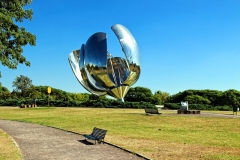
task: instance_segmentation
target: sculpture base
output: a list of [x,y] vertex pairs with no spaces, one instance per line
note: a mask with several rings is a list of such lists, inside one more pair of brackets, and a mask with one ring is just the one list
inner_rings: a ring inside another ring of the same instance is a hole
[[180,114],[200,114],[200,110],[178,110],[177,113]]

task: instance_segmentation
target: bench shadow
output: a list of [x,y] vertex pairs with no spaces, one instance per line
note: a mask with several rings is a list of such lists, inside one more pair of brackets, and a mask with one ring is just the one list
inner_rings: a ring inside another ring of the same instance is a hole
[[146,113],[148,114],[141,114],[139,115],[146,116],[157,116],[161,115],[161,113],[159,114],[150,114]]
[[87,145],[94,145],[94,144],[86,140],[78,140],[79,142],[84,144]]
[[153,116],[150,114],[141,114],[139,115],[146,116]]
[[223,114],[226,115],[238,115],[236,114]]

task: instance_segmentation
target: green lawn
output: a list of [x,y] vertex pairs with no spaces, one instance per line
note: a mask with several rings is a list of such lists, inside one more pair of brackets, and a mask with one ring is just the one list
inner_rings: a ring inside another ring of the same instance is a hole
[[[240,118],[234,118],[209,117],[199,116],[177,116],[176,111],[168,111],[162,110],[163,115],[150,116],[146,116],[143,109],[125,109],[83,108],[29,108],[25,109],[0,107],[0,119],[6,119],[23,121],[52,126],[77,132],[82,134],[86,133],[90,133],[94,126],[108,130],[105,141],[112,143],[132,151],[153,159],[236,159],[240,159]],[[215,112],[215,114],[232,114],[232,112],[219,112]]]

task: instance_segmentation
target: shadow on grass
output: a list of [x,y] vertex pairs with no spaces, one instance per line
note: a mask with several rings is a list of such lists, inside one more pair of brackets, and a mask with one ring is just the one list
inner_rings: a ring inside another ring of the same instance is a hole
[[223,114],[226,115],[239,115],[235,113],[233,114]]
[[162,114],[141,114],[139,115],[146,116],[160,116]]

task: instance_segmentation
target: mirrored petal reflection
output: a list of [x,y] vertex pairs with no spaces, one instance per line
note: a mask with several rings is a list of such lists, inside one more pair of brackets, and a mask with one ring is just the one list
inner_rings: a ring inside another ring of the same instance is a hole
[[140,64],[139,49],[135,39],[127,28],[120,24],[115,24],[117,25],[113,25],[111,28],[117,37],[122,47],[122,49],[126,57],[128,65],[130,71],[129,76],[127,80],[123,82],[123,84],[132,86],[138,79],[140,75]]
[[92,90],[99,91],[101,92],[107,90],[101,86],[90,74],[87,69],[85,65],[85,45],[83,44],[81,48],[80,57],[81,57],[80,62],[80,69],[82,76],[84,79],[85,83],[89,84],[88,85]]
[[106,33],[102,32],[98,32],[98,33],[93,34],[88,40],[86,44],[84,60],[85,62],[86,72],[89,72],[86,74],[92,77],[92,78],[98,82],[99,86],[97,84],[96,87],[100,88],[100,86],[104,88],[110,88],[115,86],[113,82],[111,80],[108,75],[107,68],[107,44]]
[[126,60],[120,57],[112,57],[114,58],[109,58],[107,63],[108,73],[110,78],[112,82],[114,82],[116,87],[117,87],[121,86],[124,81],[128,78],[129,74],[129,70]]
[[68,57],[69,62],[72,70],[77,79],[84,88],[90,92],[94,94],[99,96],[107,94],[105,93],[107,92],[99,91],[91,86],[86,79],[85,73],[81,72],[80,69],[79,60],[80,62],[80,50],[76,50],[72,52],[71,52]]

